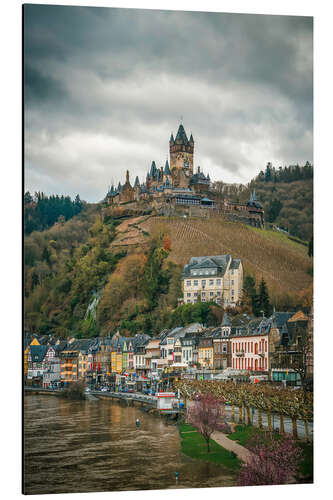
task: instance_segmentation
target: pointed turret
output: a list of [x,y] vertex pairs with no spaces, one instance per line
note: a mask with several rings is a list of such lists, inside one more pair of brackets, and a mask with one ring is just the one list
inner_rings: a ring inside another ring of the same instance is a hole
[[137,175],[136,177],[134,185],[134,187],[139,187],[140,185],[139,179]]
[[176,141],[175,139],[176,144],[182,144],[186,145],[189,142],[184,128],[182,124],[180,124],[179,127],[176,137]]
[[173,134],[172,132],[170,138],[169,143],[174,143],[175,142],[174,139]]
[[155,178],[156,170],[157,170],[156,166],[155,161],[152,161],[152,163],[150,171],[150,176],[151,178]]
[[190,143],[194,144],[193,136],[191,132],[191,135],[189,141]]
[[166,159],[164,170],[164,174],[167,175],[171,175],[171,172],[169,166],[168,159]]
[[229,317],[227,312],[225,312],[223,318],[221,325],[223,327],[230,327],[231,325]]
[[122,187],[120,181],[119,181],[117,189],[118,192],[120,192]]
[[129,170],[127,170],[126,173],[126,184],[130,184],[129,181]]

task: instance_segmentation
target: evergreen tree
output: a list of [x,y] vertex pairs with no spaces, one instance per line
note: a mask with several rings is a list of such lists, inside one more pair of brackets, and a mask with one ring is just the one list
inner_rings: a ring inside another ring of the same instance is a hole
[[262,277],[262,279],[259,288],[258,294],[255,296],[254,303],[255,306],[253,311],[256,316],[258,316],[263,313],[267,317],[271,315],[272,311],[272,306],[270,302],[269,296],[266,283]]
[[269,162],[266,167],[265,176],[265,182],[270,182],[272,179],[272,164]]
[[281,201],[277,199],[273,199],[275,200],[271,200],[268,207],[268,221],[271,223],[275,221],[279,214],[283,206]]
[[256,294],[256,285],[255,280],[251,275],[247,275],[244,277],[243,286],[243,292],[242,305],[243,311],[247,313],[251,313],[255,314],[255,310],[256,306],[255,302]]

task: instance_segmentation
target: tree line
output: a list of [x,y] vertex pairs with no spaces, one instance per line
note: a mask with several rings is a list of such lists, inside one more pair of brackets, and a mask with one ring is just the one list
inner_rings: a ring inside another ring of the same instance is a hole
[[27,235],[34,231],[41,231],[53,226],[54,223],[58,221],[60,222],[65,221],[80,213],[84,205],[78,194],[73,201],[70,196],[56,195],[47,196],[42,192],[37,192],[32,196],[28,190],[24,195],[24,226],[25,234]]
[[313,179],[313,166],[307,161],[304,166],[294,165],[276,168],[268,161],[265,171],[261,171],[255,179],[256,181],[265,182],[272,182],[276,183],[281,182],[291,182],[300,180]]

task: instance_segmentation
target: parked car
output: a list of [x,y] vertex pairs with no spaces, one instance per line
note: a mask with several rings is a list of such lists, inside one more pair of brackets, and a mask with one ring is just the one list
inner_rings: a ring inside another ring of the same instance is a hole
[[99,390],[101,390],[101,392],[107,392],[108,391],[107,387],[103,387]]
[[91,392],[90,388],[88,386],[85,390],[85,392],[88,392],[86,393]]

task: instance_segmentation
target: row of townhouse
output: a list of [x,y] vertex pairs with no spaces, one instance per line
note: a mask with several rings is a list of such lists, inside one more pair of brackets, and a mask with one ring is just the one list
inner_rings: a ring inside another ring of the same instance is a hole
[[[205,328],[202,324],[196,323],[163,331],[153,338],[144,334],[138,334],[133,337],[123,337],[117,332],[111,337],[87,339],[47,340],[35,337],[26,340],[24,365],[25,375],[28,380],[42,379],[43,386],[47,387],[55,382],[66,384],[81,380],[92,386],[110,384],[137,383],[137,387],[160,381],[176,373],[179,377],[189,372],[194,373],[231,369],[239,373],[263,373],[275,380],[296,380],[296,373],[293,369],[301,356],[302,331],[311,331],[311,343],[313,338],[312,317],[299,310],[298,312],[274,312],[270,318],[256,318],[246,315],[238,315],[231,320],[226,312],[221,323],[218,327]],[[309,373],[313,368],[312,353],[309,358]]]

